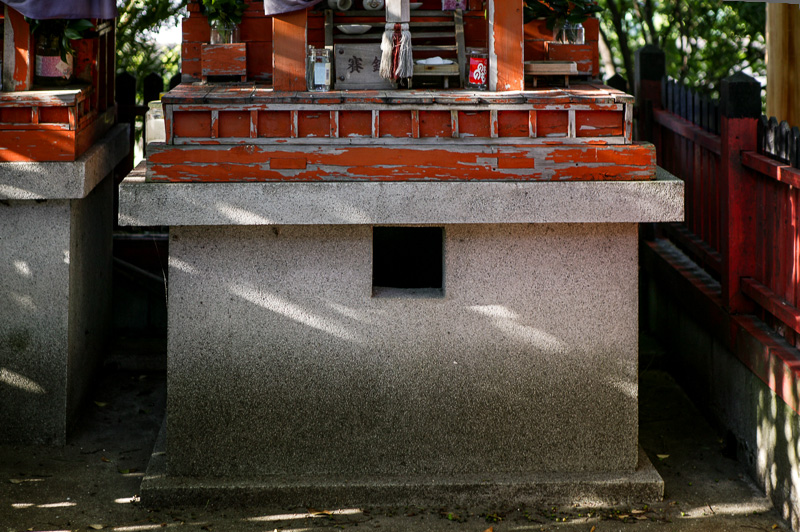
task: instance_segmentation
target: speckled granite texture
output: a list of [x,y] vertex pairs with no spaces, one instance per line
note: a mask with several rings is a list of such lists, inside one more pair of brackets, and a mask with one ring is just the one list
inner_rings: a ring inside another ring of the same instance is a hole
[[168,472],[183,475],[240,476],[259,475],[440,475],[534,471],[633,471],[637,457],[637,290],[636,224],[532,224],[528,225],[448,225],[444,227],[444,297],[372,297],[372,229],[368,226],[306,226],[172,228],[170,246]]

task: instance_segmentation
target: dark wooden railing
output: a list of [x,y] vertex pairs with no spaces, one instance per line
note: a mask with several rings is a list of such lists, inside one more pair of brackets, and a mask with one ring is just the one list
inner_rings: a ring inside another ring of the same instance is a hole
[[637,79],[640,137],[655,143],[659,165],[685,181],[685,222],[666,226],[663,233],[712,276],[720,280],[722,305],[732,314],[754,314],[796,347],[800,347],[800,180],[800,130],[761,115],[761,88],[757,81],[743,74],[737,74],[722,81],[718,103],[672,80]]
[[[176,86],[180,83],[180,74],[173,76],[166,84],[164,77],[156,73],[151,73],[144,78],[141,98],[137,98],[137,78],[129,73],[122,73],[116,76],[116,99],[118,111],[118,119],[120,123],[130,123],[130,142],[131,150],[125,162],[125,170],[122,174],[121,179],[133,168],[134,156],[133,148],[136,137],[137,123],[144,139],[144,118],[147,111],[149,102],[159,99],[161,93]],[[146,146],[146,138],[144,142]]]
[[672,80],[665,79],[662,83],[661,108],[652,108],[652,139],[657,147],[658,164],[685,181],[685,223],[668,225],[666,229],[672,238],[681,242],[694,259],[717,278],[721,274],[720,237],[719,171],[721,151],[721,140],[719,134],[719,103]]

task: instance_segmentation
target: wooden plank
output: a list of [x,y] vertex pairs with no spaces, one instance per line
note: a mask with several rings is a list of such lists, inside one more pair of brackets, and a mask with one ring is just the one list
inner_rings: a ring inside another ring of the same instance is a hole
[[743,293],[752,299],[760,306],[790,328],[796,333],[800,334],[800,310],[787,301],[768,287],[752,278],[743,278],[741,281],[741,288]]
[[577,71],[580,74],[590,75],[592,71],[594,47],[588,44],[582,45],[550,42],[546,44],[547,56],[549,61],[568,61],[575,62]]
[[719,136],[705,131],[701,128],[677,117],[670,112],[654,109],[653,112],[654,121],[659,124],[669,129],[682,137],[686,138],[717,155],[721,155],[721,141]]
[[524,54],[523,45],[524,37],[522,19],[522,0],[488,0],[489,43],[489,91],[520,91],[524,89],[524,75],[523,68]]
[[278,91],[302,91],[306,90],[305,68],[307,41],[306,29],[307,19],[307,10],[299,10],[292,12],[273,16],[273,90]]
[[577,75],[578,71],[577,64],[573,61],[562,61],[549,60],[545,61],[524,61],[524,74],[529,75]]
[[459,70],[459,75],[460,87],[466,87],[466,71],[465,67],[466,63],[466,52],[464,31],[462,10],[459,9],[454,11],[453,15],[454,17],[455,33],[457,52],[457,63]]
[[694,261],[706,271],[718,275],[720,274],[722,267],[722,257],[719,251],[697,235],[693,233],[684,225],[680,223],[672,223],[664,225],[663,229],[666,235]]
[[30,90],[32,85],[34,65],[33,44],[28,23],[20,13],[12,8],[4,5],[4,29],[3,70],[2,74],[3,80],[3,90],[13,92]]
[[[479,179],[510,180],[631,180],[652,179],[655,172],[653,148],[647,145],[617,146],[603,148],[567,146],[516,146],[512,144],[499,146],[447,144],[440,142],[424,146],[410,144],[406,141],[389,147],[364,146],[335,146],[311,145],[299,146],[275,145],[155,147],[149,155],[149,175],[153,181],[172,181],[327,180],[343,180],[360,179],[384,181],[411,180],[475,180]],[[275,159],[304,159],[307,165],[298,173],[299,168],[266,168],[265,164]]]
[[250,114],[249,133],[250,138],[257,138],[258,134],[258,110],[254,110],[249,113]]
[[772,179],[786,184],[796,188],[800,188],[800,170],[792,167],[766,156],[761,155],[754,151],[746,151],[741,154],[742,164],[746,167]]
[[213,76],[246,76],[247,72],[247,43],[236,43],[234,44],[203,44],[201,48],[201,72],[204,77]]
[[7,162],[56,161],[72,161],[76,159],[76,131],[61,131],[55,136],[52,131],[43,130],[13,131],[0,131],[0,161]]
[[733,118],[723,117],[721,125],[721,138],[727,139],[721,144],[722,150],[720,158],[720,195],[723,200],[721,207],[723,268],[722,275],[723,300],[732,312],[748,312],[753,305],[742,297],[739,281],[741,277],[753,277],[757,260],[753,251],[760,236],[755,234],[754,227],[750,222],[750,202],[756,192],[754,182],[741,162],[741,151],[753,151],[756,147],[756,118]]
[[339,138],[339,111],[329,111],[330,121],[330,127],[329,136],[332,138]]

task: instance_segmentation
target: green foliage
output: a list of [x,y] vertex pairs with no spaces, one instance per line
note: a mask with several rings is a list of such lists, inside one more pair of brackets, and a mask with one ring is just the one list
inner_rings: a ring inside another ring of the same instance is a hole
[[86,32],[94,28],[94,24],[88,20],[84,19],[54,19],[40,20],[25,18],[29,24],[33,35],[45,39],[55,39],[62,61],[67,61],[67,56],[75,53],[72,43],[73,40],[81,39],[85,37]]
[[178,72],[180,67],[180,45],[170,48],[156,43],[155,35],[163,26],[174,26],[178,24],[181,16],[185,16],[184,9],[189,0],[117,0],[119,15],[117,22],[117,73],[128,72],[137,77],[137,99],[141,100],[143,81],[147,75],[154,72],[163,76],[167,80]]
[[247,6],[244,0],[202,0],[202,9],[204,14],[208,17],[209,21],[218,21],[224,24],[240,24],[245,10]]
[[[665,51],[667,74],[694,87],[705,86],[713,93],[717,90],[719,81],[740,69],[758,77],[766,74],[765,57],[766,42],[765,37],[766,14],[765,3],[725,2],[717,0],[600,0],[601,8],[601,33],[613,55],[614,69],[633,83],[633,57],[635,50],[646,44],[653,44]],[[613,74],[607,67],[605,77]]]
[[582,22],[592,15],[602,10],[595,0],[524,0],[523,12],[524,20],[526,23],[537,18],[542,18],[546,19],[546,26],[551,30],[563,27],[565,23],[577,24]]

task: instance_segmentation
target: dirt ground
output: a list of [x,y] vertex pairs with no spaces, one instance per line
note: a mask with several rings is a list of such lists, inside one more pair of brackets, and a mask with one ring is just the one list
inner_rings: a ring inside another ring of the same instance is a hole
[[788,530],[776,511],[734,460],[726,456],[724,443],[661,366],[665,353],[645,337],[642,343],[640,386],[640,441],[666,483],[665,501],[620,508],[549,507],[509,508],[259,508],[211,510],[206,507],[150,509],[138,504],[139,485],[164,414],[166,390],[164,342],[121,340],[111,352],[97,381],[97,386],[64,448],[25,446],[0,446],[0,532],[105,530],[121,532],[173,529],[184,531],[286,531],[358,529],[380,531],[577,531],[596,532]]

